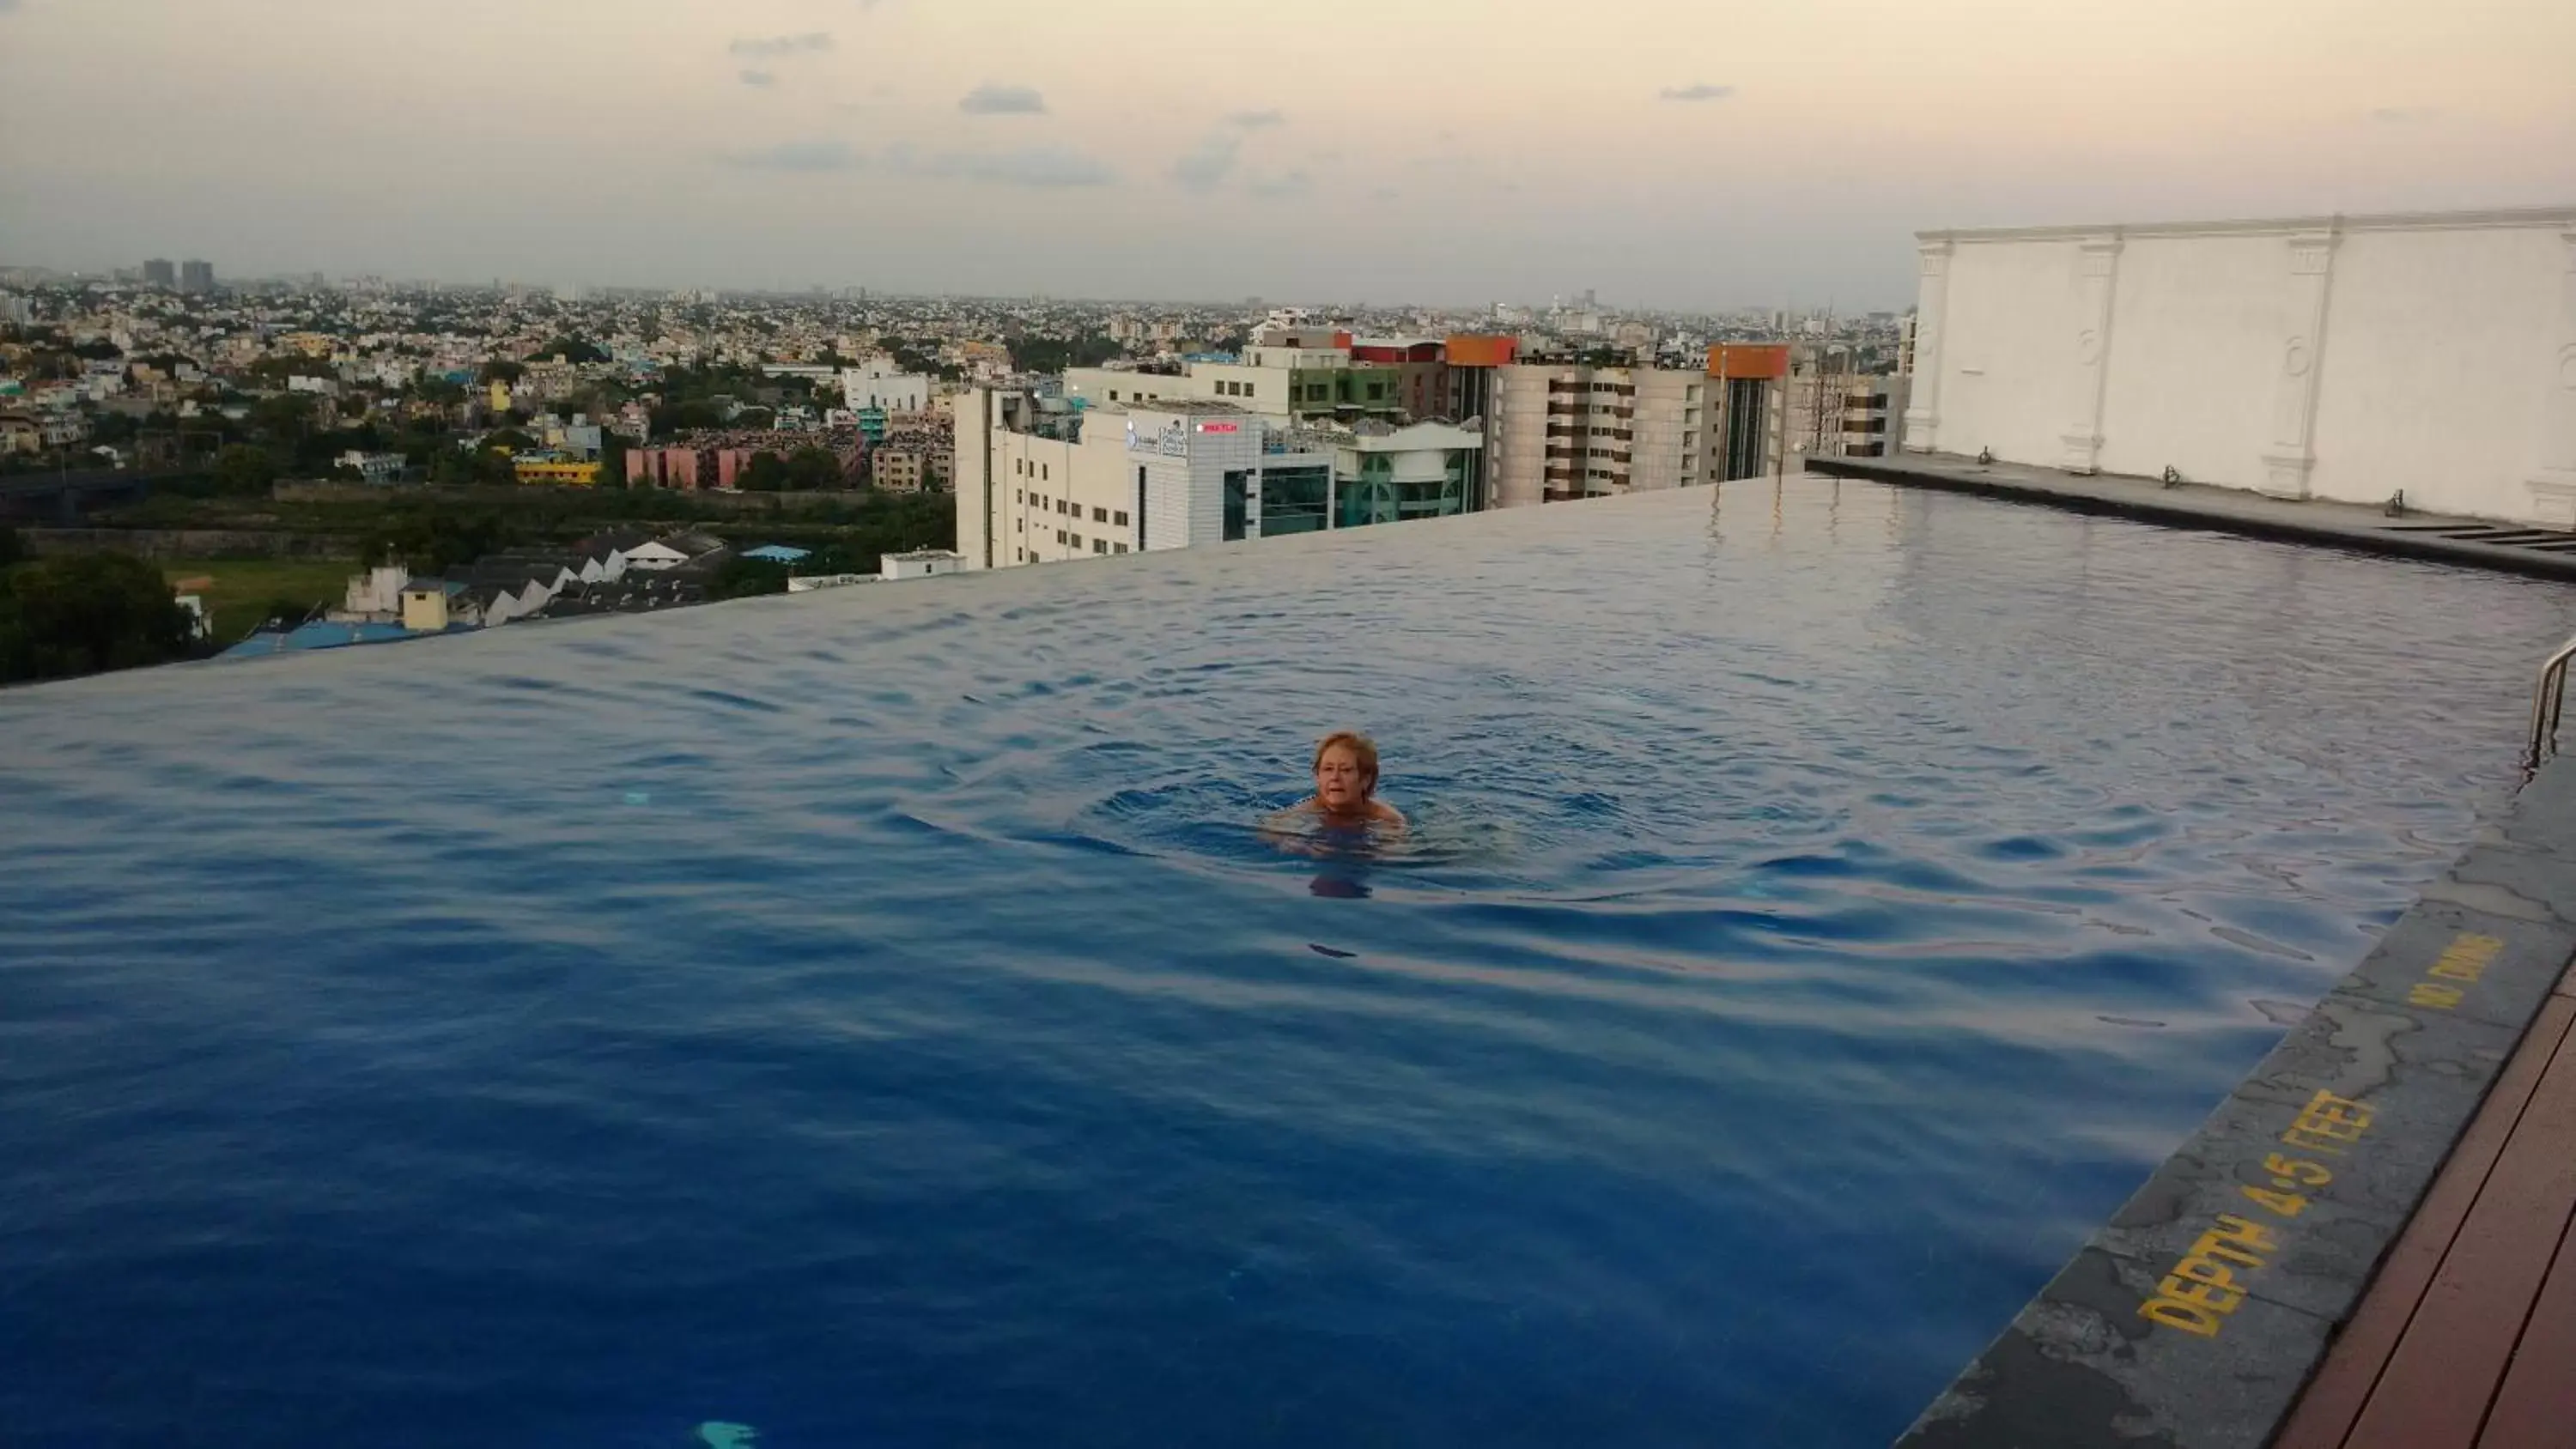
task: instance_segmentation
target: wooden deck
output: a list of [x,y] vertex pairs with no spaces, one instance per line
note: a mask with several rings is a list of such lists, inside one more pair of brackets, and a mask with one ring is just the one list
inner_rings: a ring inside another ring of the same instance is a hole
[[2576,1449],[2576,1028],[2576,967],[2570,967],[2450,1157],[2275,1441],[2272,1449]]

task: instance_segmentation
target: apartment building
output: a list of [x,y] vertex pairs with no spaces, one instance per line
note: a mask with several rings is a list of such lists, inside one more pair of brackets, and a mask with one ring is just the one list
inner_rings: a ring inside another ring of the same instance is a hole
[[1709,379],[1702,373],[1653,368],[1518,362],[1496,371],[1485,421],[1488,465],[1495,507],[1508,507],[1676,487],[1714,478]]
[[[1778,379],[1786,372],[1786,349],[1775,345],[1727,344],[1711,349],[1705,370],[1617,364],[1604,356],[1525,358],[1471,370],[1485,374],[1453,385],[1451,392],[1481,401],[1489,506],[1508,507],[1674,488],[1755,475],[1768,466]],[[1453,341],[1452,368],[1460,371],[1459,352]]]
[[1810,456],[1879,457],[1895,451],[1911,379],[1901,376],[1825,372],[1793,376],[1783,384],[1785,443],[1790,452]]

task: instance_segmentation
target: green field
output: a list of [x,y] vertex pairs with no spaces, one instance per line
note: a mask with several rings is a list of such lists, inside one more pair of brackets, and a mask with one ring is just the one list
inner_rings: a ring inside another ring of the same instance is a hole
[[211,615],[215,640],[225,643],[236,642],[265,620],[272,600],[292,600],[309,607],[318,603],[336,606],[344,599],[348,577],[360,570],[353,561],[322,559],[200,559],[163,561],[162,568],[166,579],[212,578],[213,584],[202,592]]

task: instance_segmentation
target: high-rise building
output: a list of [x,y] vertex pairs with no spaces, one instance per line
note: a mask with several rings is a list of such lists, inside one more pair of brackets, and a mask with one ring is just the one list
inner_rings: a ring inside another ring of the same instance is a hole
[[1908,377],[1837,372],[1811,372],[1792,376],[1783,385],[1783,424],[1788,450],[1809,456],[1879,457],[1895,452],[1910,381]]
[[[1507,507],[1674,488],[1751,476],[1768,467],[1774,386],[1786,369],[1785,348],[1731,344],[1711,349],[1706,370],[1606,364],[1585,357],[1523,358],[1490,368],[1490,377],[1454,383],[1453,394],[1482,394],[1488,489],[1493,507]],[[1458,370],[1462,353],[1453,340],[1451,366]]]
[[195,294],[210,292],[214,286],[214,272],[211,264],[201,260],[187,260],[180,265],[178,287],[182,292]]
[[143,265],[143,280],[146,285],[165,290],[173,289],[177,284],[177,274],[173,263],[167,259],[148,259]]

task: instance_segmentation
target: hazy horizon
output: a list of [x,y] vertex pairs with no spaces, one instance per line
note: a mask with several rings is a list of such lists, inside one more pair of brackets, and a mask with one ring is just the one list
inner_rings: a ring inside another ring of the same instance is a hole
[[1469,306],[1597,291],[1604,305],[1676,311],[1776,304],[1898,311],[1913,301],[1916,229],[2542,205],[2576,201],[2576,5],[2477,0],[2441,13],[2388,0],[2282,0],[2253,15],[2221,0],[1734,6],[1702,0],[1617,0],[1575,11],[1530,0],[1328,0],[1215,15],[1206,0],[1098,0],[1078,12],[991,0],[447,0],[0,0],[0,263],[89,269],[203,257],[225,276],[324,273],[444,281],[796,291],[863,286],[889,294],[1220,302],[1241,297]]

